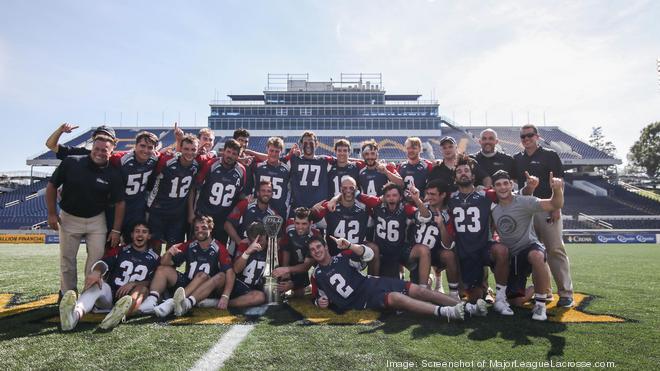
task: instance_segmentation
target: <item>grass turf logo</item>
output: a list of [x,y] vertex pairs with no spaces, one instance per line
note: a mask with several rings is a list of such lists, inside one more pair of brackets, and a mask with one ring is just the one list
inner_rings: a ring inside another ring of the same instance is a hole
[[[328,309],[322,309],[313,305],[309,297],[292,299],[288,301],[288,307],[302,317],[305,322],[311,324],[332,324],[343,325],[358,324],[362,325],[374,323],[382,319],[384,315],[380,312],[370,310],[350,311],[340,314]],[[575,307],[571,308],[557,307],[558,296],[554,296],[552,301],[547,306],[548,321],[559,323],[619,323],[629,321],[626,319],[615,315],[590,313],[586,311],[589,304],[598,298],[587,294],[575,293],[574,298]],[[33,301],[18,303],[20,295],[8,293],[0,294],[0,320],[29,312],[48,308],[56,310],[57,294],[45,296]],[[195,308],[189,316],[169,320],[169,324],[178,325],[196,324],[201,325],[233,324],[246,322],[246,318],[241,315],[235,315],[225,310],[220,310],[205,308]],[[82,318],[81,322],[94,323],[100,322],[105,315],[91,313]],[[50,310],[45,320],[52,323],[59,323],[59,317],[53,316]],[[526,310],[531,310],[532,304],[528,304],[522,307]]]

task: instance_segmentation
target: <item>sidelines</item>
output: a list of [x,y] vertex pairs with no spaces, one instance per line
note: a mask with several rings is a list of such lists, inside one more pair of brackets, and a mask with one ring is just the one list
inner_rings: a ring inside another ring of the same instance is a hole
[[236,348],[247,336],[253,329],[256,325],[234,325],[231,329],[222,336],[219,340],[191,369],[196,371],[207,370],[219,370],[223,366],[225,361],[230,358]]

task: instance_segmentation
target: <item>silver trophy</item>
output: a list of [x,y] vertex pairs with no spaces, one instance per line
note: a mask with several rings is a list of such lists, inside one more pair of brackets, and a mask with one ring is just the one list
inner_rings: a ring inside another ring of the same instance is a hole
[[265,285],[265,292],[267,296],[267,301],[269,305],[275,305],[279,304],[280,295],[277,286],[277,280],[272,275],[272,271],[278,264],[278,237],[279,231],[283,223],[283,218],[276,215],[267,215],[263,220],[268,239],[266,263],[266,267],[265,274],[266,278]]

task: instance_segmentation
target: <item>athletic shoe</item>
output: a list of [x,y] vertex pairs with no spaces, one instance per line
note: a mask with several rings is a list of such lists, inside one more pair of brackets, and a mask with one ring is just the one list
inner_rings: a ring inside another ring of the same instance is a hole
[[515,315],[509,304],[506,300],[496,300],[494,305],[493,308],[496,312],[502,315],[509,316]]
[[208,298],[197,303],[197,306],[201,308],[217,308],[217,307],[219,300],[220,299]]
[[174,310],[174,300],[171,298],[164,300],[160,305],[158,305],[154,308],[154,312],[158,318],[164,318],[170,315]]
[[126,295],[118,300],[110,312],[103,320],[99,326],[101,329],[105,330],[113,328],[123,321],[124,321],[133,303],[132,296]]
[[157,306],[157,300],[155,296],[149,295],[142,303],[138,309],[140,313],[145,314],[153,314],[156,306]]
[[466,311],[472,316],[476,316],[485,317],[488,313],[486,305],[487,305],[485,301],[479,298],[475,304],[470,303],[466,303],[465,306],[465,311]]
[[571,308],[573,305],[573,297],[571,296],[567,297],[560,297],[557,304],[558,307]]
[[495,293],[492,289],[491,287],[488,287],[486,294],[484,297],[485,302],[489,304],[494,304],[495,302]]
[[75,312],[75,308],[77,299],[77,293],[73,290],[69,290],[63,295],[59,305],[60,322],[62,331],[69,331],[73,329],[77,325],[78,321],[78,316]]
[[175,292],[173,297],[174,301],[174,312],[175,316],[181,316],[188,312],[191,308],[190,302],[187,299],[184,287],[179,287]]
[[535,304],[535,305],[532,311],[532,318],[533,320],[542,321],[547,321],[546,308],[545,304]]

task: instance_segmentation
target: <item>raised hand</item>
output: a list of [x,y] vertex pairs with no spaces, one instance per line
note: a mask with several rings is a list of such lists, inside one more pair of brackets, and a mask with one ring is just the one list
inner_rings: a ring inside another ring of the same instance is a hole
[[59,128],[59,129],[61,133],[70,133],[74,130],[78,128],[79,128],[79,126],[75,126],[71,124],[67,123],[63,123]]
[[248,254],[253,254],[251,253],[262,251],[263,249],[262,245],[259,242],[261,238],[261,235],[257,235],[255,239],[249,246],[247,250]]
[[179,244],[175,244],[177,245],[174,245],[168,249],[168,253],[173,256],[177,255],[177,254],[181,253],[181,250],[178,248]]
[[342,238],[337,238],[331,235],[328,236],[336,243],[337,247],[338,248],[342,250],[347,249],[351,246],[351,242],[346,239]]
[[539,183],[539,178],[535,176],[530,175],[526,170],[525,172],[526,181],[526,185],[529,189],[533,189],[532,190],[538,187]]
[[549,175],[550,185],[553,190],[562,190],[563,188],[563,181],[561,178],[557,178],[553,177],[553,172],[550,172]]
[[416,202],[419,201],[420,201],[420,193],[413,183],[410,183],[408,189],[411,199]]
[[176,121],[174,124],[174,132],[176,140],[178,141],[183,138],[184,134],[183,130],[178,127],[178,123]]

